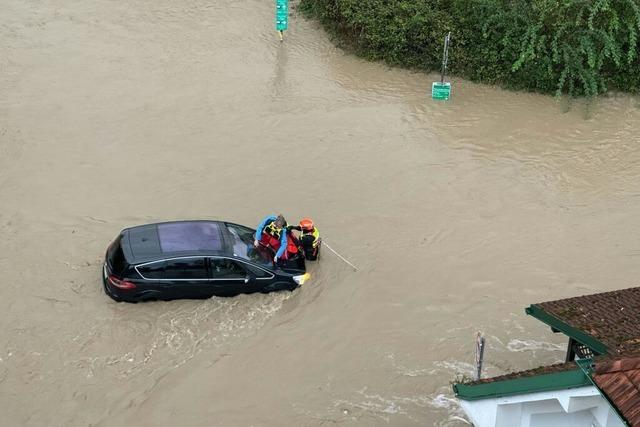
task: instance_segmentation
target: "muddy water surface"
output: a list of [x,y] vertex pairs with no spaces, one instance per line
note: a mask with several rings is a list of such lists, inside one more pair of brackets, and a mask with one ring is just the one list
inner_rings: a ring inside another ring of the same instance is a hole
[[[0,6],[0,403],[2,426],[241,425],[466,425],[452,398],[449,382],[461,375],[470,375],[475,330],[487,333],[487,374],[496,374],[562,360],[565,341],[522,312],[528,303],[637,285],[640,255],[640,110],[636,99],[622,96],[570,107],[545,96],[511,93],[454,79],[454,97],[449,103],[434,103],[426,96],[432,77],[364,62],[335,48],[317,25],[294,14],[286,42],[280,45],[272,29],[273,4],[268,1],[40,1],[4,0]],[[200,301],[117,304],[102,294],[100,276],[104,249],[121,228],[146,222],[187,218],[221,218],[251,225],[271,212],[284,212],[291,221],[310,214],[315,219],[328,243],[360,268],[357,273],[326,251],[308,286],[294,292]]]

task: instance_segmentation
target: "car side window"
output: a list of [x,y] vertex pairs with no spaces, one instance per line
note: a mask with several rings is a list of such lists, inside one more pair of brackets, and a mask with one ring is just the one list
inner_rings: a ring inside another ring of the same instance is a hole
[[210,267],[213,279],[244,279],[247,275],[246,270],[235,261],[227,258],[210,258]]
[[165,261],[158,261],[160,262],[155,262],[137,267],[138,272],[143,278],[148,279],[163,279],[165,271],[166,263]]
[[254,274],[257,278],[267,277],[272,276],[264,270],[262,269],[247,263],[244,263],[243,266],[248,270]]
[[165,274],[166,279],[180,280],[183,279],[203,279],[207,278],[204,258],[184,258],[180,259],[175,259],[166,261]]

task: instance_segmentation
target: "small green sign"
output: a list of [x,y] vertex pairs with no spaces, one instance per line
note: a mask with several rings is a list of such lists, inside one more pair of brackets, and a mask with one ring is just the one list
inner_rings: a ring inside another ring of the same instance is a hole
[[276,0],[276,31],[283,31],[287,30],[288,26],[288,0]]
[[437,100],[449,100],[451,91],[451,82],[433,82],[432,87],[432,99]]

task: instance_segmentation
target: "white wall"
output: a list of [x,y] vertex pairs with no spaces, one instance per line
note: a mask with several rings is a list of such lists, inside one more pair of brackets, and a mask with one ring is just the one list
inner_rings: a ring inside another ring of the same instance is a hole
[[475,427],[624,427],[625,425],[596,388],[592,386],[571,389],[533,393],[490,399],[471,401],[460,400],[461,405]]

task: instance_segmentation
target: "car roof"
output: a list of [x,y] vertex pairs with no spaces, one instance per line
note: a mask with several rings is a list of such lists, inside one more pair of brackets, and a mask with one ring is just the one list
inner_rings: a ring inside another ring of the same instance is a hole
[[227,232],[224,223],[220,221],[200,220],[191,220],[189,221],[176,221],[142,225],[129,228],[123,230],[122,247],[128,262],[132,264],[175,256],[220,255],[229,255],[233,254],[226,237]]

